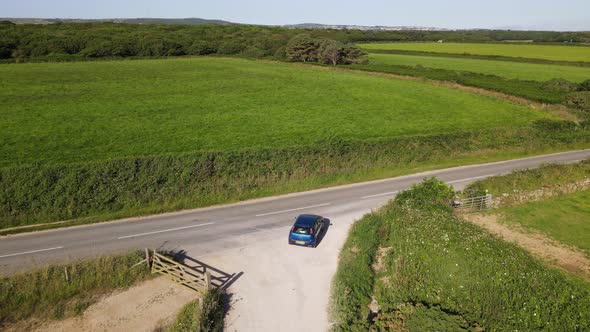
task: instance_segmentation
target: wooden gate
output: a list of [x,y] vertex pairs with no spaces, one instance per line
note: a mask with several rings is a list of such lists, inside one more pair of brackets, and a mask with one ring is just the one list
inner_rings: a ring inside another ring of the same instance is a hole
[[146,254],[151,271],[151,273],[157,273],[165,275],[175,282],[181,285],[198,292],[205,292],[212,287],[210,272],[205,267],[201,271],[192,267],[179,263],[165,256],[158,253],[154,250],[151,256],[148,249],[146,250]]

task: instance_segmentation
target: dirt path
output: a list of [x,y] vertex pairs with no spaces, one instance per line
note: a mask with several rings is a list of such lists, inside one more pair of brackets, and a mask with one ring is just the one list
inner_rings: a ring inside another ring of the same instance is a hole
[[564,245],[541,234],[528,232],[520,230],[516,227],[509,227],[503,224],[498,221],[499,215],[468,215],[464,218],[473,223],[482,227],[491,233],[500,236],[509,242],[513,242],[524,248],[533,254],[542,258],[550,263],[578,276],[590,281],[590,260],[581,252],[573,248]]
[[109,296],[88,308],[82,316],[49,323],[39,326],[35,331],[62,331],[66,332],[89,331],[147,331],[151,332],[160,325],[173,319],[183,306],[196,298],[196,293],[180,286],[163,277],[144,282],[129,289]]

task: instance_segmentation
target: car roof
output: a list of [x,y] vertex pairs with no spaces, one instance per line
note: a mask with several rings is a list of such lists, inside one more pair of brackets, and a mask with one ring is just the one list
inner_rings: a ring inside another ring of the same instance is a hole
[[317,215],[305,214],[298,216],[295,222],[295,225],[300,226],[304,226],[309,227],[313,226],[316,220],[321,217]]

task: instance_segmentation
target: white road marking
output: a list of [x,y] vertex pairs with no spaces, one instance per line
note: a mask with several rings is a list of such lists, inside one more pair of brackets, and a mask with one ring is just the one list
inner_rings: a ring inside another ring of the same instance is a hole
[[474,177],[466,178],[458,180],[450,181],[446,182],[447,184],[451,184],[461,182],[472,180],[489,177],[498,175],[496,174],[487,174],[489,175],[485,175]]
[[323,204],[316,205],[310,206],[302,207],[291,209],[279,211],[272,212],[255,215],[258,217],[276,214],[301,210],[312,208],[325,206],[333,204],[331,203],[325,203]]
[[0,256],[0,258],[3,258],[15,256],[29,254],[35,253],[48,251],[61,249],[65,247],[61,246],[60,247],[56,247],[44,249],[34,250],[25,252],[9,254]]
[[397,194],[400,191],[395,191],[391,192],[383,193],[380,194],[370,195],[362,197],[361,198],[361,199],[365,199],[370,198],[384,196]]
[[209,222],[211,223],[207,223],[176,228],[157,231],[143,233],[119,237],[116,239],[124,239],[149,235],[161,233],[174,231],[186,229],[193,228],[210,225],[215,224],[215,222]]

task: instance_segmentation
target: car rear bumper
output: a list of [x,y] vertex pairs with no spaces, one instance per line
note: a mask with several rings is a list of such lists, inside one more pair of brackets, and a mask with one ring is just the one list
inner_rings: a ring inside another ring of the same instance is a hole
[[310,247],[314,247],[314,240],[308,241],[295,240],[289,239],[288,243],[291,245],[303,246]]

